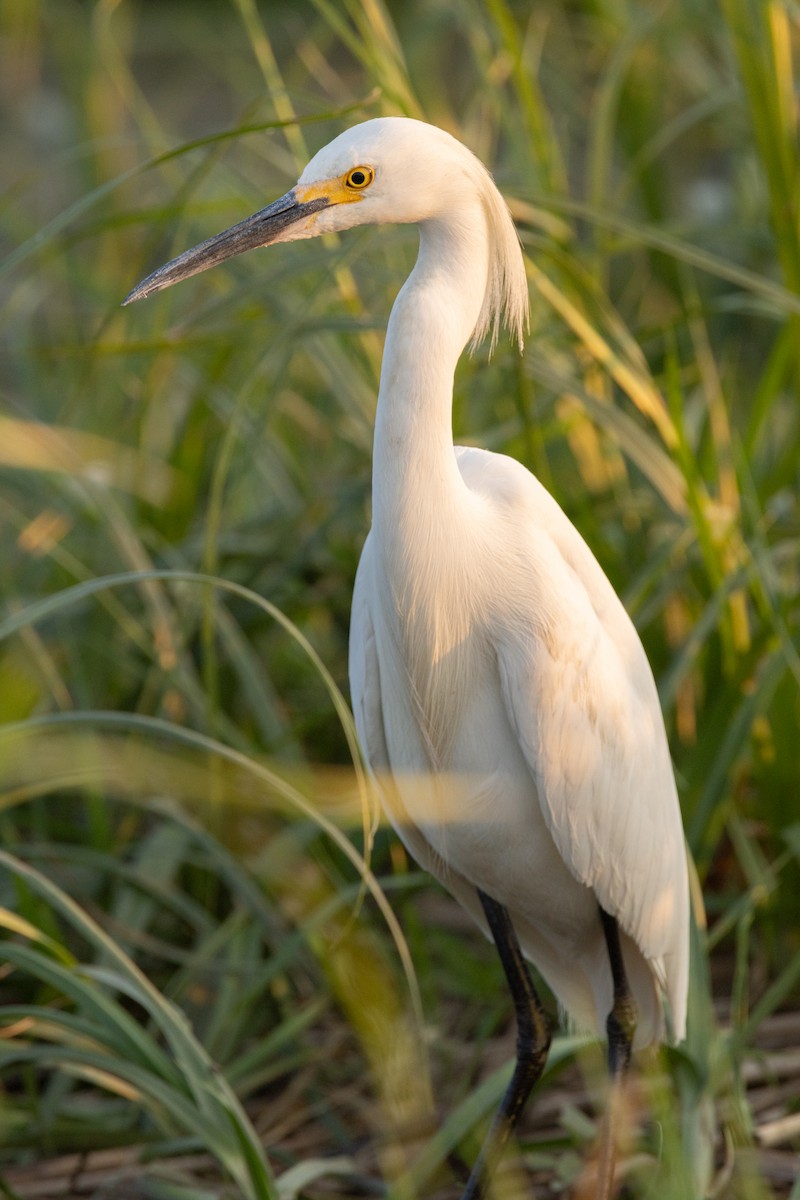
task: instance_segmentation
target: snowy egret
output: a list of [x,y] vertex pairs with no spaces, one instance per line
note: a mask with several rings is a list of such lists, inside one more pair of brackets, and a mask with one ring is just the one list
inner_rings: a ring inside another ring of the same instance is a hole
[[393,305],[386,336],[374,438],[372,526],[357,571],[351,623],[350,679],[357,729],[392,822],[413,856],[446,886],[496,944],[514,1001],[518,1032],[516,1068],[464,1196],[477,1196],[546,1061],[550,1027],[523,958],[534,963],[575,1025],[607,1034],[612,1078],[624,1074],[632,1049],[665,1036],[664,996],[675,1040],[685,1033],[688,965],[688,883],[682,825],[664,726],[652,673],[634,626],[590,550],[550,495],[523,465],[503,455],[453,445],[451,417],[454,368],[469,339],[495,338],[504,322],[521,345],[529,305],[523,256],[510,214],[485,167],[462,144],[440,129],[406,118],[378,118],[349,129],[316,154],[291,191],[253,216],[181,255],[146,278],[125,301],[142,298],[250,248],[373,223],[417,223],[420,235],[419,259]]

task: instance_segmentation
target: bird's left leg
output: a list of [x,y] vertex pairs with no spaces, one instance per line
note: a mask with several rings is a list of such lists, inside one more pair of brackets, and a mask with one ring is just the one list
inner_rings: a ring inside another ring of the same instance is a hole
[[613,1004],[606,1023],[608,1043],[608,1062],[612,1085],[602,1142],[597,1185],[597,1200],[609,1200],[614,1176],[616,1131],[620,1114],[623,1084],[630,1063],[637,1016],[636,1006],[627,980],[622,953],[617,920],[600,907],[599,912],[607,949],[613,984]]
[[461,1200],[472,1200],[485,1194],[485,1189],[534,1085],[542,1074],[546,1061],[551,1039],[550,1025],[532,980],[508,912],[505,907],[478,889],[478,894],[503,967],[513,1000],[517,1024],[517,1058],[514,1072],[469,1178]]

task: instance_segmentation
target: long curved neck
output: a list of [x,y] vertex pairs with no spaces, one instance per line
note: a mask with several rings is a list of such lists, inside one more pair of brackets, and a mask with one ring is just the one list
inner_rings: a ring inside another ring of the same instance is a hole
[[387,330],[376,419],[373,470],[373,524],[387,533],[418,526],[425,513],[439,511],[464,490],[453,453],[452,422],[453,377],[458,360],[475,326],[484,299],[488,269],[487,227],[479,199],[472,197],[459,212],[421,224],[418,262],[395,301]]

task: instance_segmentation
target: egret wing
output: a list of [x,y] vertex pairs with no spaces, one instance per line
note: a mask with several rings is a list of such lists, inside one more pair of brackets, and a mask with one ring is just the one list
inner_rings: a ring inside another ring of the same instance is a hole
[[519,463],[501,456],[459,451],[459,464],[469,484],[490,498],[515,543],[514,570],[507,563],[491,626],[506,711],[532,776],[547,826],[566,865],[633,939],[661,977],[669,995],[676,1034],[683,1030],[688,959],[688,887],[685,845],[672,767],[655,683],[637,632],[594,556],[552,497]]
[[688,890],[684,841],[671,764],[656,691],[639,638],[612,639],[585,594],[582,602],[573,602],[552,617],[545,637],[521,639],[499,646],[498,661],[507,711],[532,775],[547,824],[562,857],[577,879],[593,890],[603,908],[615,917],[660,973],[670,996],[676,1030],[682,1027],[687,966]]
[[407,812],[400,787],[394,777],[385,726],[384,702],[391,704],[391,697],[383,696],[387,681],[382,681],[379,640],[380,618],[380,602],[370,538],[367,538],[359,565],[354,590],[351,615],[349,666],[352,706],[361,746],[378,788],[385,811],[394,828],[414,860],[441,882],[470,914],[485,934],[489,936],[486,920],[474,886],[434,852]]
[[360,743],[368,764],[376,775],[389,770],[389,758],[384,727],[379,662],[376,645],[376,635],[369,604],[371,565],[370,542],[369,536],[363,550],[355,582],[351,613],[349,651],[349,672],[353,712]]

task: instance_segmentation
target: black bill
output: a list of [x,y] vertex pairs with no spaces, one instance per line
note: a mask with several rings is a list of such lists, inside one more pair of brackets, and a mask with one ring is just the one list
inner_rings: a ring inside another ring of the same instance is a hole
[[289,226],[328,206],[328,197],[321,197],[305,202],[299,201],[293,189],[283,196],[255,214],[187,251],[157,269],[134,288],[123,301],[125,305],[150,295],[248,250],[267,245]]

